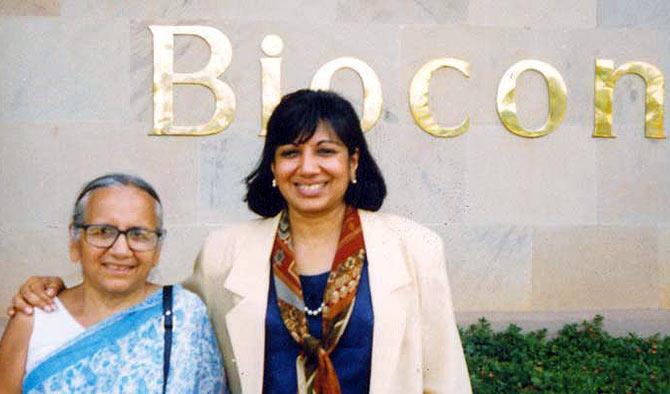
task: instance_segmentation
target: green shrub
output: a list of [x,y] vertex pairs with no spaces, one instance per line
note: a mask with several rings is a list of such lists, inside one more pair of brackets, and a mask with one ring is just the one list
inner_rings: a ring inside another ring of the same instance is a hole
[[545,330],[523,333],[519,327],[512,325],[502,332],[494,332],[485,318],[461,331],[461,335],[474,393],[670,393],[670,336],[662,338],[658,335],[643,339],[632,333],[625,337],[613,337],[603,330],[603,316],[596,316],[593,321],[567,325],[561,329],[556,338],[548,339]]

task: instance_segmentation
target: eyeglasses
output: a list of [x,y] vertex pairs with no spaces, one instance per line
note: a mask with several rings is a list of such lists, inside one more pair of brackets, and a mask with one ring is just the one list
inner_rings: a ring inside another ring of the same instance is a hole
[[165,231],[155,231],[140,227],[133,227],[123,231],[112,225],[100,224],[85,224],[73,226],[84,230],[84,238],[87,243],[95,247],[102,248],[110,248],[117,240],[122,233],[126,238],[127,244],[130,249],[136,252],[143,252],[155,249],[160,238],[164,235]]

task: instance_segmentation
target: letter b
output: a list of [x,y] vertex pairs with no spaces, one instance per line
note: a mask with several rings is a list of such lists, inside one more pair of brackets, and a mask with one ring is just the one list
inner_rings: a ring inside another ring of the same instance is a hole
[[[154,65],[153,84],[154,118],[153,130],[149,135],[196,136],[202,136],[215,134],[225,129],[233,121],[235,109],[235,96],[228,84],[217,79],[230,64],[232,56],[232,49],[229,39],[220,31],[214,28],[205,26],[161,26],[153,25],[149,27],[153,36]],[[181,126],[174,125],[174,101],[173,88],[175,84],[191,84],[203,86],[211,90],[215,98],[215,111],[212,117],[207,123],[199,125]],[[193,73],[175,73],[173,68],[174,58],[174,35],[192,35],[200,37],[210,46],[211,54],[209,61],[203,69]]]

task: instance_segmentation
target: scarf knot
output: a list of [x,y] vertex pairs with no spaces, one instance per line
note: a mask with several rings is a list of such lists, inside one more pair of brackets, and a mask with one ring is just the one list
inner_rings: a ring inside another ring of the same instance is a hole
[[310,335],[307,336],[302,339],[302,348],[305,354],[308,358],[315,359],[319,357],[321,351],[326,351],[322,347],[321,341],[315,338]]

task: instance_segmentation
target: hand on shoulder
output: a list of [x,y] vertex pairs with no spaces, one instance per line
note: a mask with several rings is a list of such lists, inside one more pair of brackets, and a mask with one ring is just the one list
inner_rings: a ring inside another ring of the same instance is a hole
[[29,315],[33,313],[33,308],[37,307],[47,312],[52,312],[55,308],[53,298],[61,291],[65,288],[63,280],[59,277],[37,276],[32,276],[26,280],[12,299],[12,305],[7,308],[7,315],[11,317],[18,311],[22,312]]

